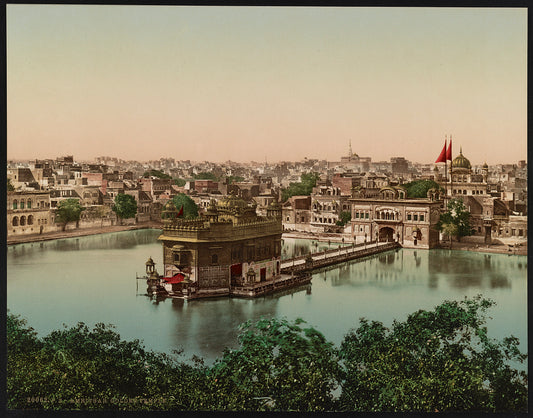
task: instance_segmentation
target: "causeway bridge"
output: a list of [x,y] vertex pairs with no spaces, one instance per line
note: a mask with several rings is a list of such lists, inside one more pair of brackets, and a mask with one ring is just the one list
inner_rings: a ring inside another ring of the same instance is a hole
[[371,241],[371,242],[352,245],[339,246],[338,248],[327,250],[285,260],[281,261],[281,273],[291,275],[304,272],[309,272],[316,269],[368,256],[397,248],[401,248],[400,244],[396,242],[387,242]]

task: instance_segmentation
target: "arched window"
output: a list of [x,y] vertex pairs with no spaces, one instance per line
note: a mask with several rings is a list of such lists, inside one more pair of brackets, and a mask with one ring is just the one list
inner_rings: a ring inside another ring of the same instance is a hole
[[27,219],[28,226],[29,225],[33,225],[33,215],[29,215]]
[[15,211],[18,207],[18,201],[15,199],[13,202],[13,208]]
[[14,226],[18,226],[19,224],[19,219],[16,215],[15,217],[13,217],[12,221],[12,225]]
[[22,199],[20,202],[20,209],[24,209],[25,205],[25,203]]
[[[20,225],[23,226],[26,224],[26,218],[25,216],[21,216],[20,221]],[[24,202],[21,202],[21,206],[22,204]]]
[[31,199],[28,199],[27,202],[27,208],[30,209],[31,209],[32,203]]

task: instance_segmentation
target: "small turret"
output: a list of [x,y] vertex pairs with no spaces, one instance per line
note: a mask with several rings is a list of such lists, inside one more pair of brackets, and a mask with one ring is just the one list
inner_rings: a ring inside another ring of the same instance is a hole
[[281,218],[282,216],[282,208],[277,199],[276,197],[275,199],[267,208],[267,215],[268,217]]
[[155,263],[151,257],[149,257],[149,258],[145,264],[146,266],[146,272],[148,276],[152,276],[157,273],[156,272],[155,267]]
[[176,207],[171,198],[165,205],[161,213],[161,217],[164,223],[169,223],[174,221],[177,217],[178,212]]
[[208,218],[209,222],[217,222],[218,220],[218,211],[215,199],[211,199],[209,206],[206,211],[206,212],[205,216]]

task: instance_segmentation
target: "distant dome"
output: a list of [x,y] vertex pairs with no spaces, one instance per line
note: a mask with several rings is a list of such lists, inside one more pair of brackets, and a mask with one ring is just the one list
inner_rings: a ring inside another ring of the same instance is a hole
[[165,205],[163,209],[163,210],[168,211],[176,211],[177,209],[171,198]]
[[471,169],[471,165],[469,160],[465,157],[464,157],[462,153],[462,149],[461,148],[460,152],[459,156],[458,156],[451,162],[452,168],[461,168],[470,170]]
[[488,169],[488,166],[486,162],[483,164],[483,168],[485,169]]
[[218,206],[221,208],[244,208],[248,206],[246,202],[243,199],[233,195],[230,195],[225,198],[220,201],[219,200]]

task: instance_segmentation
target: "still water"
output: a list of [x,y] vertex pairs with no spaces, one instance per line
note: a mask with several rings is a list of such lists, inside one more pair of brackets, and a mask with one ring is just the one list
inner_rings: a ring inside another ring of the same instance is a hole
[[[221,355],[224,347],[236,347],[237,326],[247,320],[266,316],[284,317],[291,320],[300,317],[325,335],[327,339],[338,345],[349,330],[357,326],[360,317],[381,321],[389,327],[394,319],[405,320],[408,314],[420,309],[431,309],[445,300],[459,300],[479,293],[498,302],[489,312],[488,330],[491,336],[499,339],[512,334],[520,338],[522,351],[527,351],[527,257],[444,250],[423,250],[401,249],[317,272],[313,277],[311,285],[256,299],[221,298],[186,302],[175,299],[156,300],[145,295],[145,281],[135,279],[136,274],[143,275],[147,258],[151,256],[162,272],[162,252],[158,230],[138,230],[37,243],[9,246],[7,250],[7,306],[11,313],[20,314],[42,337],[65,324],[70,326],[82,321],[91,327],[96,323],[114,324],[123,339],[141,339],[147,348],[167,352],[175,348],[183,348],[185,360],[195,354],[205,359],[208,364]],[[282,253],[284,258],[326,248],[329,244],[284,238]]]

